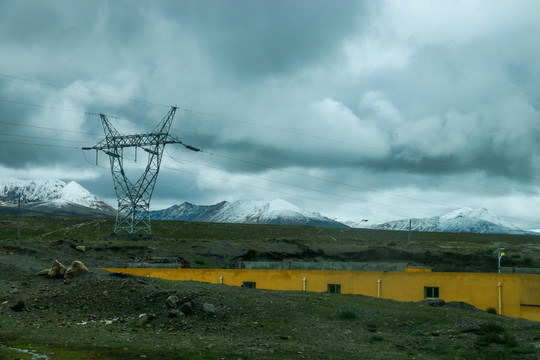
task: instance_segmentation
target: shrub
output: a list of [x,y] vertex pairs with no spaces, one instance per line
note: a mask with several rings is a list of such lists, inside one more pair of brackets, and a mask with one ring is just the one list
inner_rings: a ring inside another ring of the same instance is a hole
[[197,259],[196,258],[195,263],[199,265],[203,265],[205,262],[205,261],[201,259]]
[[492,314],[497,314],[497,312],[495,308],[490,307],[486,309],[486,312]]
[[377,325],[373,323],[370,323],[366,324],[366,329],[370,332],[376,332],[377,330]]
[[518,354],[531,354],[536,352],[535,348],[533,347],[517,347],[513,349],[512,348],[512,352]]
[[518,342],[515,337],[509,334],[505,334],[504,337],[504,342],[505,346],[513,348],[517,347],[519,345]]
[[[492,343],[501,344],[513,344],[512,338],[515,341],[512,337],[507,334],[503,337],[500,335],[506,331],[502,326],[494,322],[490,322],[486,323],[480,324],[476,331],[477,334],[481,336],[475,342],[477,346],[486,346]],[[515,345],[512,346],[517,346],[517,341]]]
[[378,335],[375,335],[371,337],[368,341],[368,343],[372,344],[373,343],[383,341],[384,339],[383,337]]
[[501,326],[494,322],[487,322],[489,323],[484,323],[479,325],[478,332],[480,334],[500,334],[504,332],[505,331],[504,327]]
[[339,314],[339,318],[343,319],[352,320],[356,319],[357,317],[357,315],[352,311],[343,311]]
[[387,246],[392,247],[397,245],[397,243],[393,242],[389,242],[387,245]]

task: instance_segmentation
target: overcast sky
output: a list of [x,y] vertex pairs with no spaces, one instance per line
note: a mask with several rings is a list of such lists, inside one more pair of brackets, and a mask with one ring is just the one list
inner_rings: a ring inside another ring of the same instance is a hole
[[[460,207],[484,207],[521,227],[540,228],[540,36],[540,1],[278,1],[42,1],[0,0],[0,176],[25,179],[52,178],[75,180],[115,207],[116,201],[107,157],[102,152],[95,167],[95,152],[79,149],[97,144],[104,136],[99,117],[87,113],[105,113],[122,134],[149,133],[173,105],[179,106],[170,134],[204,151],[196,154],[179,145],[167,145],[151,206],[155,210],[186,201],[203,205],[242,199],[263,200],[282,199],[333,218],[380,221],[441,215]],[[126,151],[126,166],[135,179],[145,166],[142,151],[134,164],[134,154]]]

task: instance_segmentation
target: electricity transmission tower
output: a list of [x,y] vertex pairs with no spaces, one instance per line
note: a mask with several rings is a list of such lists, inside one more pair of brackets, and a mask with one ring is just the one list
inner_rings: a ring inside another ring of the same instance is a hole
[[[113,182],[118,202],[118,209],[114,233],[126,231],[132,235],[142,230],[151,235],[151,227],[149,215],[149,206],[157,178],[164,149],[166,144],[181,144],[192,151],[201,151],[200,149],[184,144],[180,140],[168,134],[177,108],[173,106],[152,132],[143,134],[129,135],[120,135],[105,115],[100,113],[101,120],[106,137],[96,145],[90,148],[83,148],[83,150],[96,149],[96,163],[99,149],[109,156]],[[148,162],[144,171],[134,184],[129,180],[124,170],[124,148],[134,147],[136,152],[137,148],[141,148],[148,153]]]

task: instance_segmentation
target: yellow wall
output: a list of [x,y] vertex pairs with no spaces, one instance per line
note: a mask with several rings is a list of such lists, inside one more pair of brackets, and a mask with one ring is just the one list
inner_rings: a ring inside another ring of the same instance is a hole
[[540,321],[540,275],[518,274],[454,273],[410,272],[358,271],[294,270],[203,269],[160,269],[138,268],[108,268],[107,271],[127,273],[140,276],[147,276],[171,280],[198,281],[219,284],[221,276],[223,284],[241,286],[244,281],[254,281],[258,289],[287,290],[303,290],[303,279],[306,278],[306,291],[326,292],[328,284],[340,284],[342,294],[359,294],[378,297],[378,280],[380,280],[380,297],[402,301],[419,301],[424,299],[424,287],[439,287],[439,298],[447,302],[454,301],[466,302],[482,310],[489,308],[501,309],[503,315]]

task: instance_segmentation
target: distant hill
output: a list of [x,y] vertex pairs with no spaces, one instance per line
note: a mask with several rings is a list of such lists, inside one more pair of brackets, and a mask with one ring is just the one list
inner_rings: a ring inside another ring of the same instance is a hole
[[21,201],[21,213],[28,215],[75,216],[116,216],[116,210],[98,198],[86,189],[76,182],[72,181],[68,183],[54,179],[24,180],[4,178],[0,180],[0,213],[17,213],[19,197]]
[[186,202],[179,205],[175,205],[166,209],[157,211],[151,211],[151,219],[193,221],[225,223],[267,224],[284,225],[308,225],[315,226],[348,227],[346,225],[326,217],[318,213],[302,209],[281,199],[277,199],[269,202],[244,200],[232,202],[223,201],[217,204],[208,206],[196,205]]
[[415,231],[436,232],[461,233],[507,234],[527,234],[528,232],[517,227],[506,221],[484,208],[474,209],[465,207],[451,212],[445,215],[418,219],[406,219],[387,222],[380,224],[371,226],[371,228],[385,230],[401,230],[405,231],[409,230],[409,223],[411,220],[411,230]]

